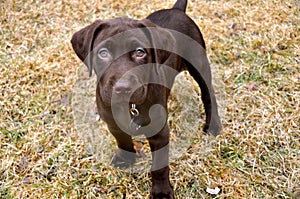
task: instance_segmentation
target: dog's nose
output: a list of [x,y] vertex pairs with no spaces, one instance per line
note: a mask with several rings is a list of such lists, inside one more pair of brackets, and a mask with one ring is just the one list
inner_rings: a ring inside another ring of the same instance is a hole
[[130,81],[126,80],[119,80],[119,81],[115,83],[113,91],[117,94],[120,95],[127,95],[131,93],[133,89],[132,83]]

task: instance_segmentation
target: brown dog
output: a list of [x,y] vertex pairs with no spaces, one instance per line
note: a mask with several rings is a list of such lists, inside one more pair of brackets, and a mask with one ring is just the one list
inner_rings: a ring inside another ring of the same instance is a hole
[[127,18],[118,18],[104,21],[99,20],[75,33],[71,41],[74,50],[80,59],[88,66],[91,75],[94,69],[97,76],[97,84],[96,97],[98,110],[101,117],[107,124],[110,131],[116,139],[119,148],[113,159],[113,164],[119,167],[127,167],[135,163],[136,153],[132,140],[132,136],[143,134],[147,137],[152,153],[152,166],[151,170],[152,182],[151,199],[175,198],[169,179],[168,153],[169,149],[169,129],[167,123],[167,99],[176,75],[183,70],[188,70],[200,86],[206,115],[206,123],[203,130],[209,134],[218,135],[221,129],[221,123],[218,114],[217,105],[211,82],[211,73],[205,50],[205,43],[197,26],[185,13],[187,0],[178,0],[172,9],[162,10],[153,13],[143,20],[135,20]]

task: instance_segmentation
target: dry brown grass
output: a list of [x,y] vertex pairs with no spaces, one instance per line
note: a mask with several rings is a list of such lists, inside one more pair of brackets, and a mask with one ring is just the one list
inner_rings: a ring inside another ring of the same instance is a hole
[[[300,66],[300,3],[296,0],[285,1],[281,0],[211,1],[190,0],[187,13],[198,23],[204,35],[212,64],[219,74],[214,74],[223,117],[224,128],[221,135],[215,139],[204,136],[198,128],[185,121],[180,120],[175,116],[184,114],[184,107],[193,109],[194,103],[199,101],[195,92],[191,91],[193,99],[174,95],[170,104],[170,121],[173,132],[192,131],[191,145],[179,159],[174,159],[171,164],[171,180],[178,198],[300,198],[300,192]],[[97,18],[110,18],[118,16],[141,18],[155,10],[172,6],[174,1],[169,0],[163,3],[157,0],[148,3],[144,1],[84,1],[19,1],[7,0],[0,3],[0,91],[0,198],[122,198],[126,193],[126,198],[147,198],[150,186],[148,172],[132,173],[116,169],[96,157],[86,141],[85,132],[78,131],[78,123],[74,124],[71,101],[74,100],[74,85],[77,77],[76,70],[82,65],[72,50],[69,41],[74,32]],[[222,190],[216,195],[211,195],[205,191],[207,187],[212,188],[218,187]],[[182,84],[190,83],[187,75],[180,80]],[[203,123],[203,113],[198,120],[200,128]],[[105,147],[97,147],[93,149],[110,150]],[[178,101],[189,104],[182,107]]]

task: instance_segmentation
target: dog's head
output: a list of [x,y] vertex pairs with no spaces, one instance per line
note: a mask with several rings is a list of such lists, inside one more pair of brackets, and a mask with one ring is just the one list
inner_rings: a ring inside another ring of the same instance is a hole
[[[148,20],[135,20],[127,18],[117,18],[106,21],[99,20],[75,33],[72,38],[71,42],[74,50],[78,56],[87,66],[91,76],[93,69],[97,75],[98,85],[101,101],[106,105],[111,105],[112,96],[117,96],[114,101],[123,102],[128,102],[136,104],[140,104],[146,99],[148,87],[148,83],[153,76],[157,75],[158,71],[158,64],[165,64],[170,57],[171,53],[165,50],[157,49],[155,47],[158,42],[166,45],[168,49],[172,49],[174,44],[174,40],[172,40],[172,36],[167,30],[160,28]],[[156,31],[153,32],[153,27]]]

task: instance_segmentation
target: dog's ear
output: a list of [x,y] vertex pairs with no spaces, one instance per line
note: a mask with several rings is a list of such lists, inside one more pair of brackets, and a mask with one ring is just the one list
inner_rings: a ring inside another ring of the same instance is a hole
[[92,62],[92,56],[89,56],[90,52],[92,51],[94,40],[101,30],[103,26],[103,21],[99,20],[98,20],[93,23],[80,30],[73,35],[71,40],[72,46],[74,50],[77,55],[85,64],[88,68],[90,77],[92,74],[92,69],[93,71]]
[[168,29],[163,28],[156,25],[149,20],[148,19],[144,19],[140,21],[141,25],[140,26],[145,29],[144,33],[145,32],[151,43],[152,50],[154,55],[153,62],[155,63],[162,64],[166,64],[167,61],[175,47],[175,40],[173,36],[169,30],[168,32]]

